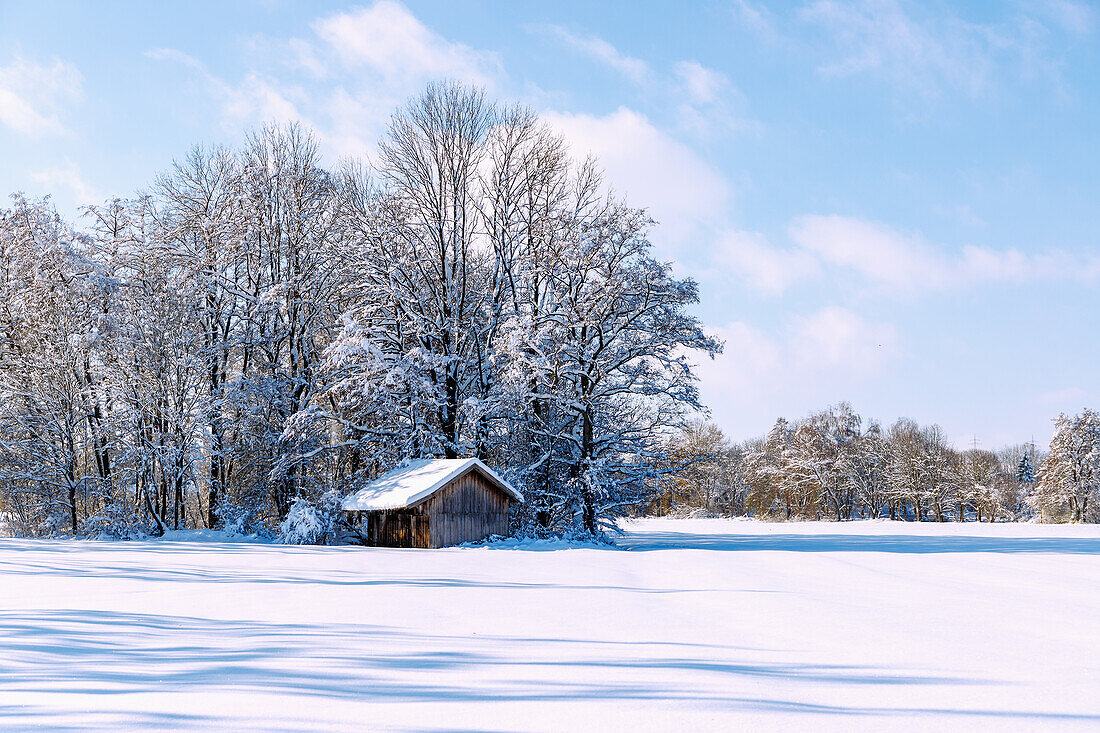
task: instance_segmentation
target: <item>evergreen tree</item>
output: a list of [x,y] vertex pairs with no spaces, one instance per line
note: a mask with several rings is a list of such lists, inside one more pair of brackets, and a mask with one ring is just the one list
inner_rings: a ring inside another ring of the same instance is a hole
[[1026,452],[1022,457],[1017,467],[1016,479],[1019,484],[1026,486],[1034,485],[1035,481],[1035,473],[1029,456]]

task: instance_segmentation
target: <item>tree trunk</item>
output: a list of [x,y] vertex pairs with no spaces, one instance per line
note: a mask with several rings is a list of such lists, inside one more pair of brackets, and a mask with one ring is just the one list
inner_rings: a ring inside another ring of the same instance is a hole
[[154,519],[156,524],[154,531],[154,536],[163,536],[165,532],[166,528],[165,524],[155,510],[150,499],[148,489],[144,493],[146,509]]
[[212,529],[216,528],[218,501],[219,503],[218,489],[216,484],[211,484],[209,491],[208,500],[207,528]]
[[453,372],[453,368],[448,370],[444,383],[445,395],[441,418],[441,430],[448,443],[444,448],[446,458],[459,458],[457,451],[458,437],[458,420],[457,415],[459,400],[459,386],[457,377]]
[[596,513],[594,503],[594,499],[589,491],[585,490],[583,497],[583,505],[582,518],[585,531],[591,535],[595,536],[597,532]]
[[175,480],[174,501],[173,524],[173,528],[178,530],[181,511],[181,506],[183,495],[183,489],[182,466],[178,466],[179,472]]
[[77,534],[78,528],[78,523],[76,505],[76,486],[74,481],[70,479],[68,483],[68,495],[70,514],[71,528],[74,535]]

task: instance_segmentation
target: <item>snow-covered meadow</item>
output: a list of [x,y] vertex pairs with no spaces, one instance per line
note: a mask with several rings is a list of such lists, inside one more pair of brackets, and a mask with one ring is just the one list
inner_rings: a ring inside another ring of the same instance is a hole
[[0,729],[99,730],[135,729],[284,730],[973,730],[1098,729],[1100,719],[1100,526],[925,524],[879,522],[770,524],[749,521],[656,519],[632,522],[618,549],[531,545],[423,550],[298,547],[218,541],[97,542],[0,539]]

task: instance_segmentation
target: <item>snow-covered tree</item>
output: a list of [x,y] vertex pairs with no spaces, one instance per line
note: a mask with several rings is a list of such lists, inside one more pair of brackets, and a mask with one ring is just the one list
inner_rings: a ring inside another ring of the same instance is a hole
[[359,174],[347,178],[349,228],[356,243],[349,255],[355,301],[326,357],[330,403],[309,416],[338,423],[342,450],[351,447],[365,475],[406,457],[473,455],[504,462],[529,499],[525,521],[597,533],[605,519],[641,501],[654,486],[661,432],[677,428],[699,405],[685,349],[717,350],[686,310],[696,299],[695,284],[673,278],[669,267],[650,258],[647,215],[599,192],[600,179],[590,161],[571,168],[560,140],[547,132],[527,110],[493,108],[479,92],[456,85],[434,86],[395,116],[383,145],[378,190]]
[[875,518],[881,516],[889,504],[889,497],[887,480],[890,457],[889,446],[878,423],[871,420],[869,425],[841,455],[838,467],[850,489],[848,515],[855,514],[862,517]]
[[1055,433],[1051,441],[1049,451],[1039,470],[1036,485],[1030,500],[1043,517],[1056,519],[1064,516],[1074,522],[1094,521],[1097,515],[1097,505],[1100,501],[1100,416],[1095,411],[1087,409],[1074,416],[1059,415],[1055,422]]
[[46,203],[30,202],[16,195],[13,208],[0,214],[0,431],[0,480],[6,488],[6,509],[27,524],[48,532],[61,530],[80,531],[81,516],[87,516],[109,492],[113,437],[106,423],[106,396],[102,388],[102,360],[112,327],[110,297],[114,284],[95,260],[94,243],[69,229]]
[[738,454],[718,426],[704,420],[693,420],[669,441],[667,448],[668,465],[673,471],[670,477],[662,483],[659,496],[655,500],[662,513],[682,509],[702,509],[709,513],[742,513],[744,500],[743,483],[736,468]]
[[959,458],[957,471],[958,477],[958,490],[956,501],[959,521],[965,521],[965,509],[970,506],[977,514],[977,518],[980,522],[983,517],[993,523],[1002,506],[1002,489],[1005,477],[1002,472],[1000,462],[994,452],[975,449],[963,453]]
[[154,247],[173,259],[180,271],[175,281],[194,297],[193,308],[200,340],[193,352],[196,364],[199,403],[195,419],[201,424],[200,437],[203,466],[193,473],[196,483],[205,484],[206,505],[201,512],[206,527],[217,524],[219,500],[227,493],[231,476],[238,472],[234,459],[235,436],[234,398],[242,374],[238,370],[249,367],[251,345],[244,328],[250,291],[247,286],[240,161],[237,155],[225,148],[204,149],[197,147],[158,179],[148,200],[153,226]]
[[1035,484],[1036,480],[1035,471],[1032,465],[1030,457],[1028,453],[1024,453],[1021,457],[1016,469],[1016,481],[1022,485],[1030,487]]
[[804,514],[805,496],[796,493],[785,469],[793,438],[794,428],[785,418],[779,418],[763,440],[750,441],[745,450],[743,460],[743,474],[749,486],[747,505],[750,512],[762,515],[777,515],[787,519]]

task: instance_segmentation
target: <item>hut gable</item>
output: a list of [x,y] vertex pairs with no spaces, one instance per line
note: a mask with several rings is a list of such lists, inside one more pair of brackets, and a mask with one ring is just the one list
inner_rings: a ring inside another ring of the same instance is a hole
[[438,459],[412,461],[382,476],[371,484],[347,497],[342,505],[349,521],[368,545],[395,547],[441,547],[483,538],[492,534],[506,534],[508,530],[508,514],[511,501],[522,501],[522,495],[478,459]]

